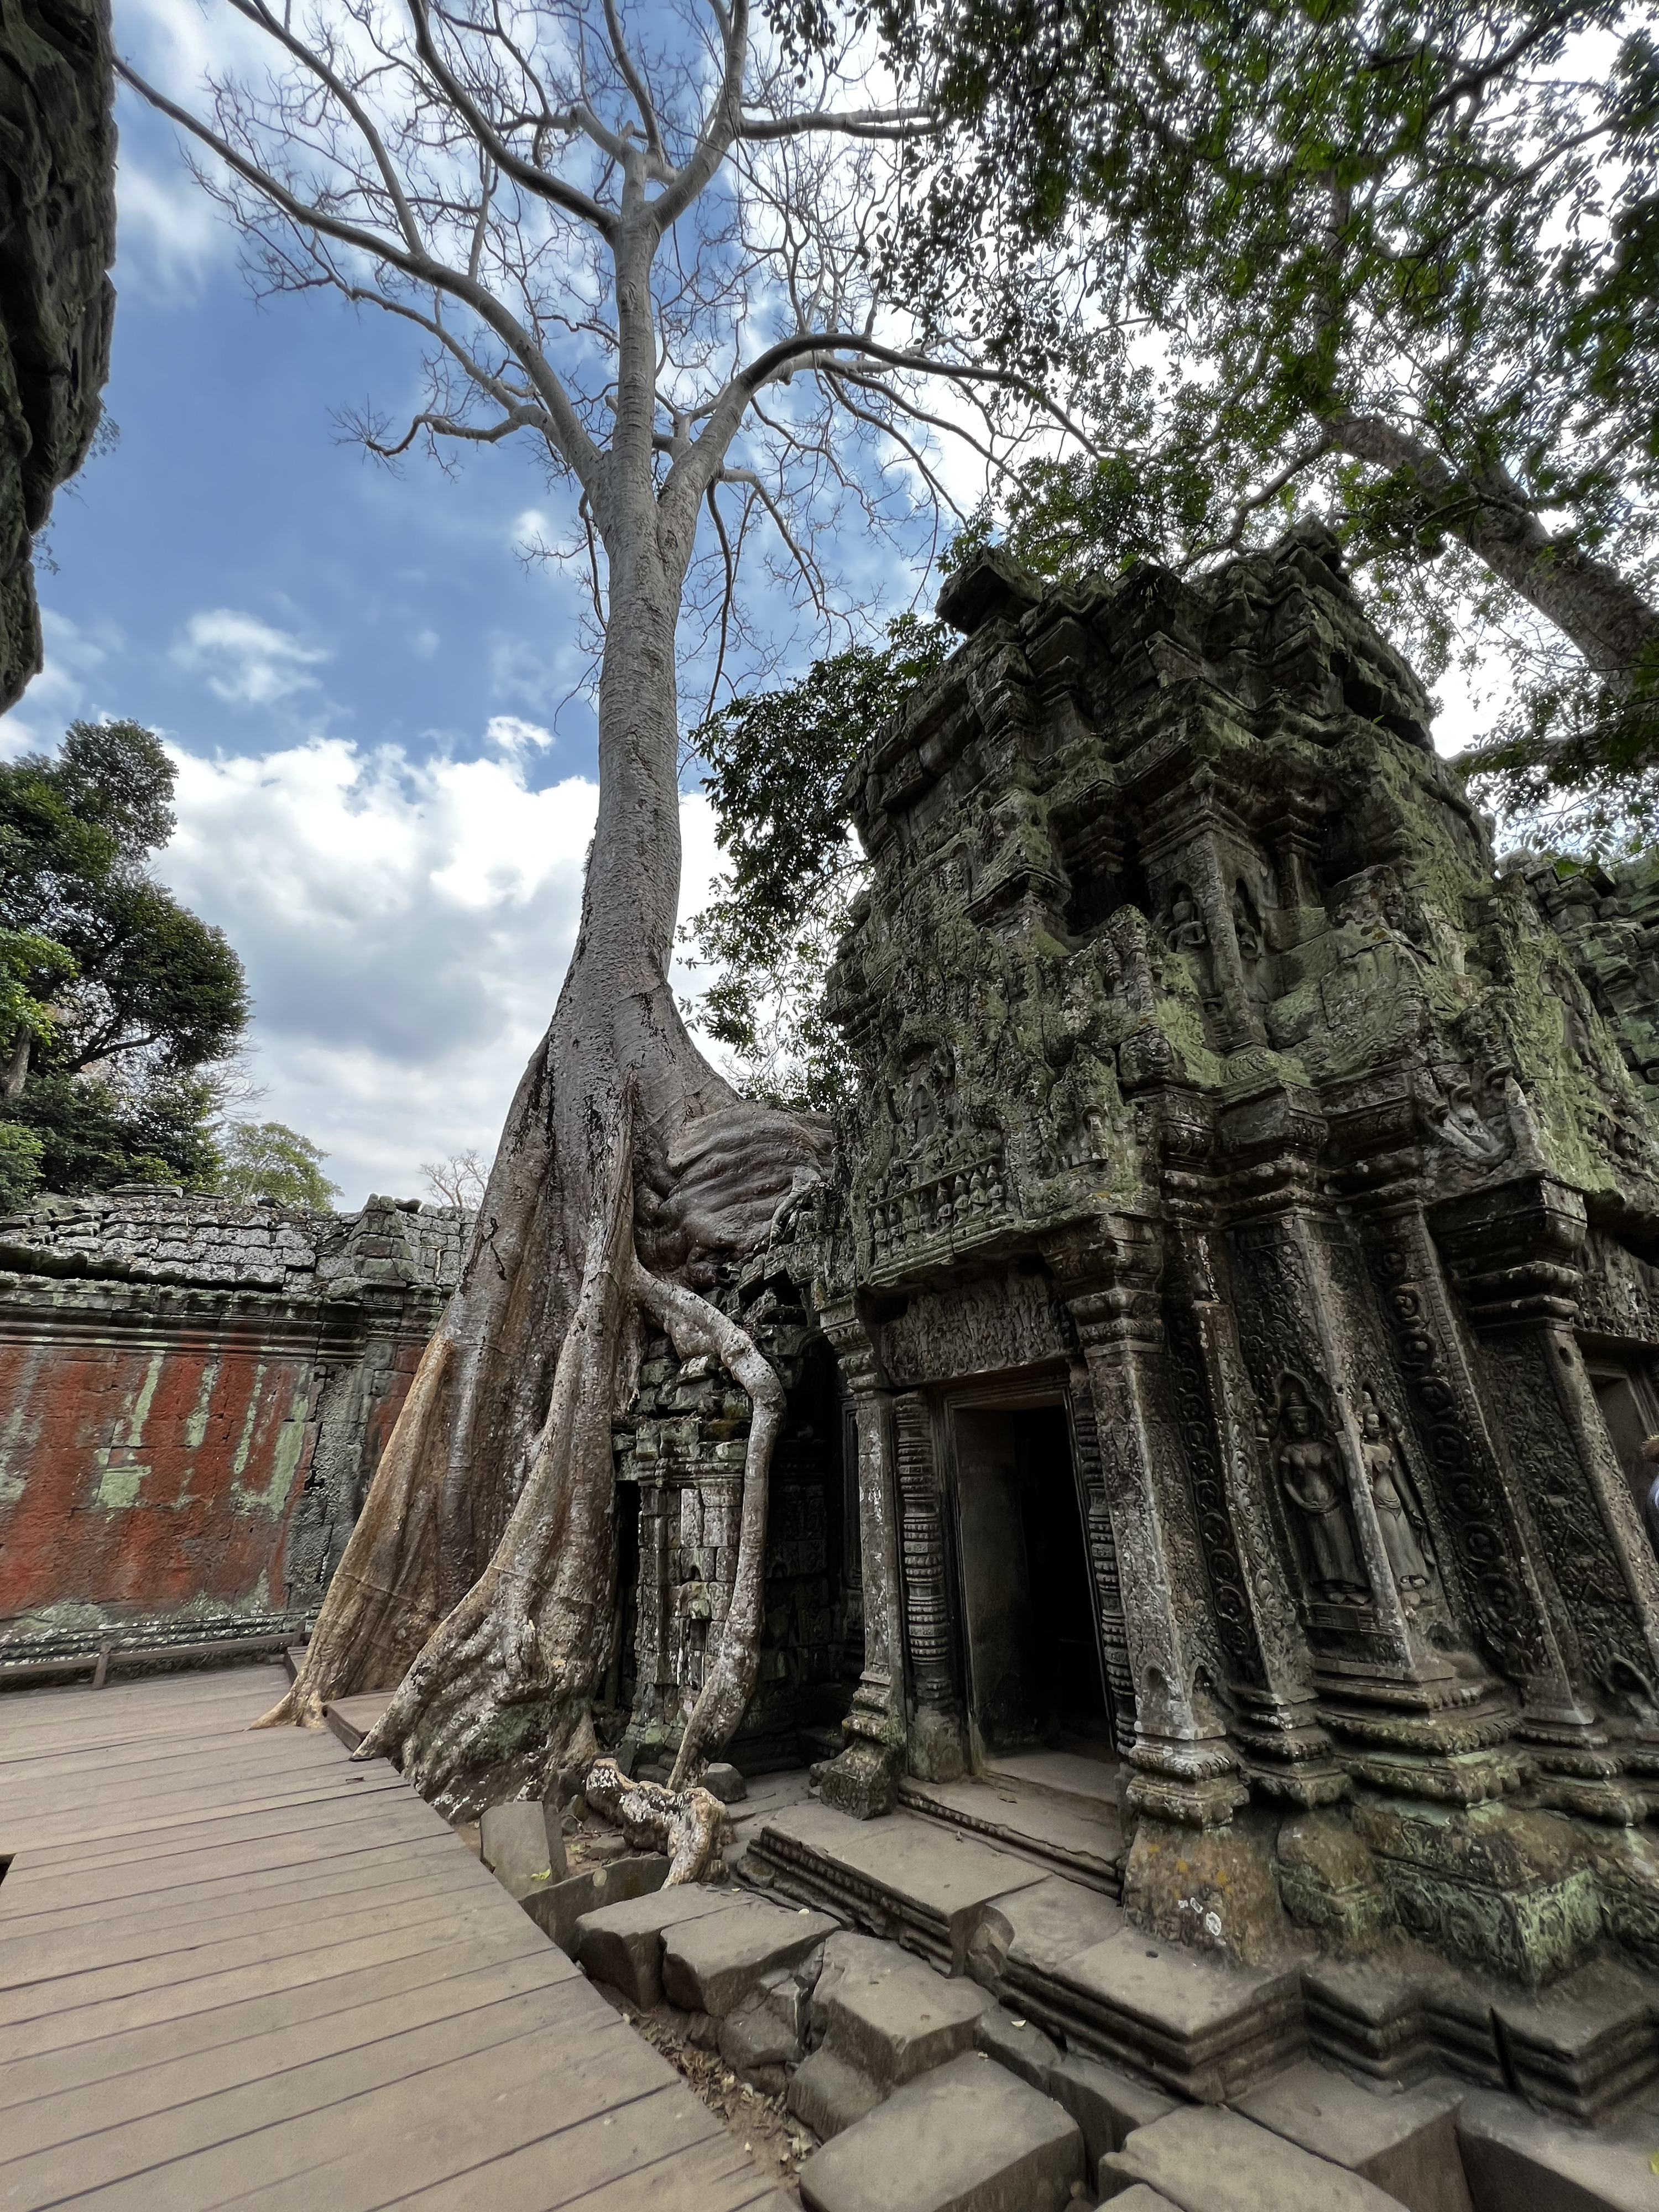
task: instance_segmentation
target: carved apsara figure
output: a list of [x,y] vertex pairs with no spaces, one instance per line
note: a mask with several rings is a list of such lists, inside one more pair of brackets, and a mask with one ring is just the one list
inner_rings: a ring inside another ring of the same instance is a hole
[[1345,1477],[1334,1446],[1322,1432],[1314,1408],[1297,1389],[1287,1393],[1281,1408],[1276,1464],[1282,1489],[1300,1515],[1306,1541],[1310,1583],[1316,1595],[1330,1603],[1358,1606],[1370,1601],[1370,1585],[1360,1559]]
[[1178,884],[1174,887],[1164,930],[1166,942],[1172,951],[1199,950],[1207,944],[1207,931],[1188,886]]
[[1409,1607],[1419,1602],[1431,1581],[1431,1567],[1406,1502],[1410,1485],[1395,1440],[1379,1407],[1367,1392],[1361,1414],[1362,1455],[1388,1559],[1403,1603]]

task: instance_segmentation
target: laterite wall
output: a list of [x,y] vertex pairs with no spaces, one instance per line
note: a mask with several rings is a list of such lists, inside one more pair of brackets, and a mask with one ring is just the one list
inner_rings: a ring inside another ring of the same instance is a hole
[[427,1340],[458,1270],[463,1216],[375,1198],[359,1214],[335,1215],[131,1189],[88,1200],[58,1200],[0,1223],[0,1658],[29,1656],[97,1633],[120,1642],[298,1623],[316,1610]]

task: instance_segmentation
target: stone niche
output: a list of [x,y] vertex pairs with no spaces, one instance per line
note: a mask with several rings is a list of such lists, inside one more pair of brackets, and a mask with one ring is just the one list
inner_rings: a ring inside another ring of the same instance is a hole
[[[1119,1765],[1130,1821],[1124,1901],[1144,1924],[1243,1955],[1290,1917],[1356,1945],[1392,1927],[1525,1983],[1552,1978],[1607,1937],[1659,1964],[1659,1570],[1642,1524],[1643,1440],[1659,1427],[1659,1221],[1654,926],[1639,886],[1495,865],[1486,828],[1429,738],[1430,706],[1413,672],[1360,615],[1333,538],[1310,526],[1192,583],[1146,564],[1115,580],[1048,590],[994,553],[951,580],[940,605],[966,641],[866,750],[848,794],[872,866],[830,984],[860,1075],[841,1176],[779,1267],[805,1287],[848,1392],[860,1513],[864,1662],[825,1799],[866,1815],[890,1808],[902,1772],[944,1782],[1011,1746],[1060,1741]],[[741,1414],[656,1358],[646,1370],[693,1415],[684,1454],[697,1510],[641,1482],[641,1544],[668,1547],[652,1589],[692,1587],[724,1540]],[[1218,1902],[1198,1923],[1179,1909],[1198,1865]],[[641,1629],[641,1667],[672,1633],[666,1606]]]

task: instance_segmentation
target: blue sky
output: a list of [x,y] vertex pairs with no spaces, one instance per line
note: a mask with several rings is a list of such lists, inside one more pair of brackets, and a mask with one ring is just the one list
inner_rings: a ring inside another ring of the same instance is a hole
[[[124,94],[114,359],[105,407],[119,434],[58,498],[39,574],[48,665],[0,729],[0,749],[52,744],[73,716],[129,715],[160,730],[179,757],[180,830],[158,870],[197,910],[223,926],[246,963],[254,1003],[250,1073],[265,1094],[252,1111],[289,1121],[325,1146],[349,1205],[372,1190],[420,1191],[420,1162],[475,1146],[488,1154],[526,1054],[550,1012],[573,936],[594,799],[594,753],[572,576],[523,552],[562,516],[527,441],[471,454],[453,475],[418,457],[394,474],[342,439],[335,414],[369,398],[395,414],[419,392],[416,349],[398,328],[324,296],[257,301],[238,265],[235,240],[183,170],[171,131]],[[686,800],[684,913],[701,902],[714,860],[707,805],[695,791]],[[137,0],[116,25],[125,49],[143,53],[179,33],[167,0]],[[908,596],[909,574],[895,561],[892,584]]]

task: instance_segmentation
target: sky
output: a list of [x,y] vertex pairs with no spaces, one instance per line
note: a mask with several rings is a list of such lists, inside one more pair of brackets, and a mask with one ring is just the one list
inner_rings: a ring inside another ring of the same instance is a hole
[[[249,1072],[264,1095],[246,1111],[289,1122],[324,1147],[347,1205],[373,1192],[423,1194],[421,1162],[473,1147],[489,1157],[524,1061],[550,1014],[573,939],[597,795],[592,722],[584,696],[573,581],[524,551],[545,530],[550,495],[528,446],[484,450],[453,475],[418,458],[396,475],[342,439],[337,414],[370,396],[393,410],[417,391],[417,357],[404,335],[320,295],[259,303],[238,266],[235,240],[182,169],[171,133],[123,96],[114,362],[104,399],[117,436],[58,497],[38,573],[47,665],[0,727],[0,751],[53,745],[72,718],[129,716],[160,731],[177,759],[179,830],[156,871],[187,904],[224,929],[246,964],[253,1002]],[[707,801],[685,799],[684,913],[703,903],[715,857]]]
[[[156,871],[189,906],[223,928],[246,964],[253,1006],[247,1058],[257,1117],[284,1121],[319,1145],[349,1206],[373,1192],[428,1195],[421,1164],[474,1148],[489,1157],[524,1062],[550,1017],[574,936],[582,863],[597,802],[593,732],[578,623],[580,579],[526,552],[559,524],[560,508],[526,440],[482,450],[450,472],[416,457],[394,473],[344,437],[340,415],[367,402],[406,414],[420,393],[418,351],[403,329],[323,294],[261,301],[240,268],[236,238],[185,170],[171,127],[123,94],[113,369],[104,398],[111,434],[76,482],[59,492],[38,567],[47,665],[0,727],[0,755],[53,745],[73,718],[130,717],[161,732],[178,763],[178,832]],[[122,0],[117,44],[181,88],[222,18],[187,0]],[[908,604],[927,568],[852,532],[854,599]],[[718,862],[709,808],[693,780],[684,800],[683,917],[699,909]],[[683,994],[708,981],[678,970]]]

